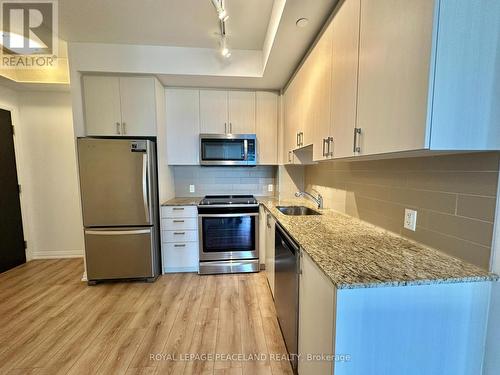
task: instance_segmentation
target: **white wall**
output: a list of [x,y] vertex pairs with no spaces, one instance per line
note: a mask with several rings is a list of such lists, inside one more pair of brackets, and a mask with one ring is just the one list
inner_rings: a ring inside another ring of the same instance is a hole
[[44,258],[76,256],[83,256],[83,235],[79,199],[75,149],[71,103],[71,98],[69,92],[19,92],[19,104],[20,122],[23,127],[23,141],[22,146],[25,150],[26,161],[31,185],[29,191],[31,196],[29,212],[31,216],[33,241],[34,245],[32,254],[34,258]]
[[21,200],[25,238],[28,242],[27,259],[83,256],[83,238],[79,199],[71,104],[71,98],[69,92],[32,92],[18,91],[0,86],[0,107],[11,111],[14,124],[16,128],[15,143],[19,182],[22,186]]

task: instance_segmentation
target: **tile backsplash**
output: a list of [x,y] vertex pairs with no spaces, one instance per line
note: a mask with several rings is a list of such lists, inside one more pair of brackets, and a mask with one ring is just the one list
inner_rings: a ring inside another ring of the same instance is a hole
[[[339,161],[322,163],[305,167],[305,185],[307,190],[313,188],[321,192],[325,200],[325,207],[332,208],[465,260],[487,269],[490,261],[499,169],[500,153],[476,153],[467,154],[384,160],[345,162]],[[417,210],[417,227],[415,232],[403,228],[404,208],[411,208]]]
[[[276,175],[277,170],[275,166],[237,167],[212,167],[190,166],[174,166],[175,196],[180,197],[201,196],[213,194],[252,194],[258,196],[274,196],[277,187],[276,184],[277,180]],[[189,189],[189,185],[195,185],[195,192],[191,193]],[[272,185],[272,192],[268,191],[268,185]]]

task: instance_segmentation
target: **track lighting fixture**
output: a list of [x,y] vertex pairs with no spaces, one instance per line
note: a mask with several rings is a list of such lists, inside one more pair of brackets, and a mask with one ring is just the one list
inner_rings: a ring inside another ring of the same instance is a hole
[[226,10],[225,9],[223,0],[212,0],[212,2],[213,4],[216,9],[218,16],[220,20],[225,22],[229,17]]
[[225,23],[229,16],[228,15],[226,10],[224,6],[224,0],[212,0],[212,4],[213,4],[217,12],[220,23],[220,52],[224,58],[228,58],[232,55],[228,47],[226,39],[226,27]]

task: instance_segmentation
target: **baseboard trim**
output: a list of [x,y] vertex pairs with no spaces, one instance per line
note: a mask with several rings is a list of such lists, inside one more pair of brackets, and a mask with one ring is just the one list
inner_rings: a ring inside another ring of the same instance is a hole
[[71,258],[83,258],[84,254],[83,251],[79,250],[75,250],[71,251],[39,251],[31,253],[31,258],[32,260],[43,259],[50,259]]
[[198,272],[198,266],[194,267],[167,267],[163,269],[163,274],[174,273],[193,272]]

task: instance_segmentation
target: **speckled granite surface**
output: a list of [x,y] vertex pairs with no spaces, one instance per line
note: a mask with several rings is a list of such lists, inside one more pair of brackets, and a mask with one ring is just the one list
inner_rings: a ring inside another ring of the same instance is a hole
[[337,288],[351,288],[410,285],[494,280],[498,280],[497,276],[468,263],[452,257],[438,251],[419,245],[390,233],[385,232],[375,227],[356,219],[331,210],[318,210],[324,215],[318,216],[286,216],[275,208],[280,205],[304,205],[315,208],[308,200],[284,200],[260,198],[259,202],[266,207],[279,223],[297,242],[332,281]]
[[162,206],[173,206],[194,205],[198,205],[202,198],[204,197],[179,197],[181,198],[176,197],[162,203]]

